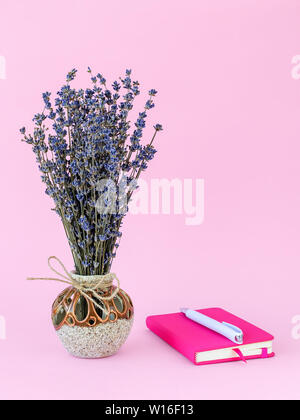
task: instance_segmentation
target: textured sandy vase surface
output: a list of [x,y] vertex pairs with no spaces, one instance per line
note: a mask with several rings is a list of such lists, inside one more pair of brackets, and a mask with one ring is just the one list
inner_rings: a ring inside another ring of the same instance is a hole
[[117,322],[111,323],[101,324],[95,327],[83,327],[77,326],[71,327],[65,324],[57,333],[63,345],[69,353],[76,357],[85,358],[100,358],[109,356],[117,352],[126,340],[132,327],[133,317],[130,320],[122,319],[115,321]]
[[[90,300],[81,295],[75,288],[69,287],[60,294],[55,301],[52,308],[52,320],[58,336],[66,350],[74,356],[82,358],[100,358],[109,356],[117,352],[126,340],[133,324],[133,306],[130,298],[121,288],[113,299],[104,301],[95,299],[96,303],[101,306],[103,310],[97,306]],[[110,296],[114,289],[114,285],[105,292],[98,292],[105,297]]]

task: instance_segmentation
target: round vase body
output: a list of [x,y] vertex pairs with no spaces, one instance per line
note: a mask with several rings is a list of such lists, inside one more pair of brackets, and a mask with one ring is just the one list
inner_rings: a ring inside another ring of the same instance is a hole
[[[76,357],[83,358],[100,358],[109,356],[117,352],[127,338],[131,329],[133,322],[133,306],[130,298],[121,288],[112,300],[98,300],[93,297],[94,302],[84,297],[79,291],[72,287],[67,287],[56,299],[52,308],[52,321],[58,335],[63,345],[69,353]],[[104,297],[110,296],[116,287],[112,286],[105,291],[97,291],[98,294]],[[94,304],[95,301],[101,308]],[[89,296],[93,296],[88,291]]]

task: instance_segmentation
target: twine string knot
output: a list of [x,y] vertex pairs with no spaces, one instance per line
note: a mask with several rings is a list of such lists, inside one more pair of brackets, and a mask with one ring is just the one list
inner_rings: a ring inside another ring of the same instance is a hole
[[[116,273],[108,273],[104,275],[91,275],[89,276],[79,275],[68,271],[60,259],[55,256],[50,256],[48,259],[48,267],[60,277],[28,277],[27,280],[57,281],[68,284],[75,288],[78,292],[93,303],[97,307],[107,315],[108,313],[105,306],[104,301],[112,300],[118,293],[120,289],[120,283]],[[113,284],[116,279],[117,285],[109,296],[104,296],[98,292],[99,290],[103,292],[107,291]],[[51,263],[52,260],[55,260],[59,263],[65,274],[62,273],[56,270]],[[103,306],[100,305],[97,301],[103,302]],[[89,295],[90,292],[92,296]]]

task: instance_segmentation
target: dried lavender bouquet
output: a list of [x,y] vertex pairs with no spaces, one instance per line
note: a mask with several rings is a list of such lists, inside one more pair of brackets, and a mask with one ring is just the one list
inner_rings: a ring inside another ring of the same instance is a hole
[[54,103],[51,102],[51,95],[48,91],[43,94],[44,112],[35,115],[33,119],[35,126],[32,134],[27,134],[24,126],[20,131],[24,136],[22,140],[31,145],[42,175],[42,180],[46,185],[46,192],[54,201],[55,205],[54,209],[61,218],[72,253],[77,275],[103,275],[109,272],[119,244],[121,233],[122,220],[128,211],[128,204],[137,180],[156,153],[153,142],[156,135],[163,127],[159,124],[154,125],[154,134],[148,144],[143,145],[141,141],[146,122],[148,110],[154,107],[154,98],[157,92],[153,89],[149,91],[149,96],[143,109],[132,127],[129,118],[135,97],[140,94],[139,82],[131,80],[131,70],[126,70],[126,75],[118,81],[113,82],[109,90],[105,79],[101,74],[93,75],[89,67],[92,84],[90,88],[76,90],[71,87],[70,83],[75,77],[78,70],[74,69],[67,74],[66,82],[57,93]]

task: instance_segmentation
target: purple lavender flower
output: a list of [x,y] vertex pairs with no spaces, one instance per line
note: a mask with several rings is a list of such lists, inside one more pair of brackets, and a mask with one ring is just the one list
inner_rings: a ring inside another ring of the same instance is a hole
[[158,92],[154,89],[152,89],[149,91],[149,95],[151,96],[155,96],[157,93]]
[[143,131],[146,125],[147,111],[154,107],[154,97],[158,92],[152,88],[148,93],[149,97],[132,128],[129,119],[135,97],[140,94],[140,83],[132,80],[132,71],[127,68],[124,78],[112,83],[112,90],[107,88],[106,79],[99,72],[95,77],[89,67],[87,72],[91,75],[92,86],[86,89],[73,89],[69,83],[76,77],[77,69],[72,69],[66,76],[66,84],[62,86],[51,103],[51,93],[47,91],[42,94],[44,109],[42,113],[35,114],[33,120],[35,124],[33,133],[27,135],[25,127],[20,129],[24,141],[32,146],[41,175],[42,180],[46,187],[45,193],[53,199],[55,206],[54,210],[60,217],[67,234],[76,269],[79,274],[105,274],[109,271],[119,245],[118,240],[121,236],[122,221],[128,210],[128,205],[133,189],[132,185],[147,168],[149,161],[153,159],[156,152],[153,142],[157,132],[162,130],[162,126],[158,124],[154,125],[154,135],[148,144],[142,145]]

